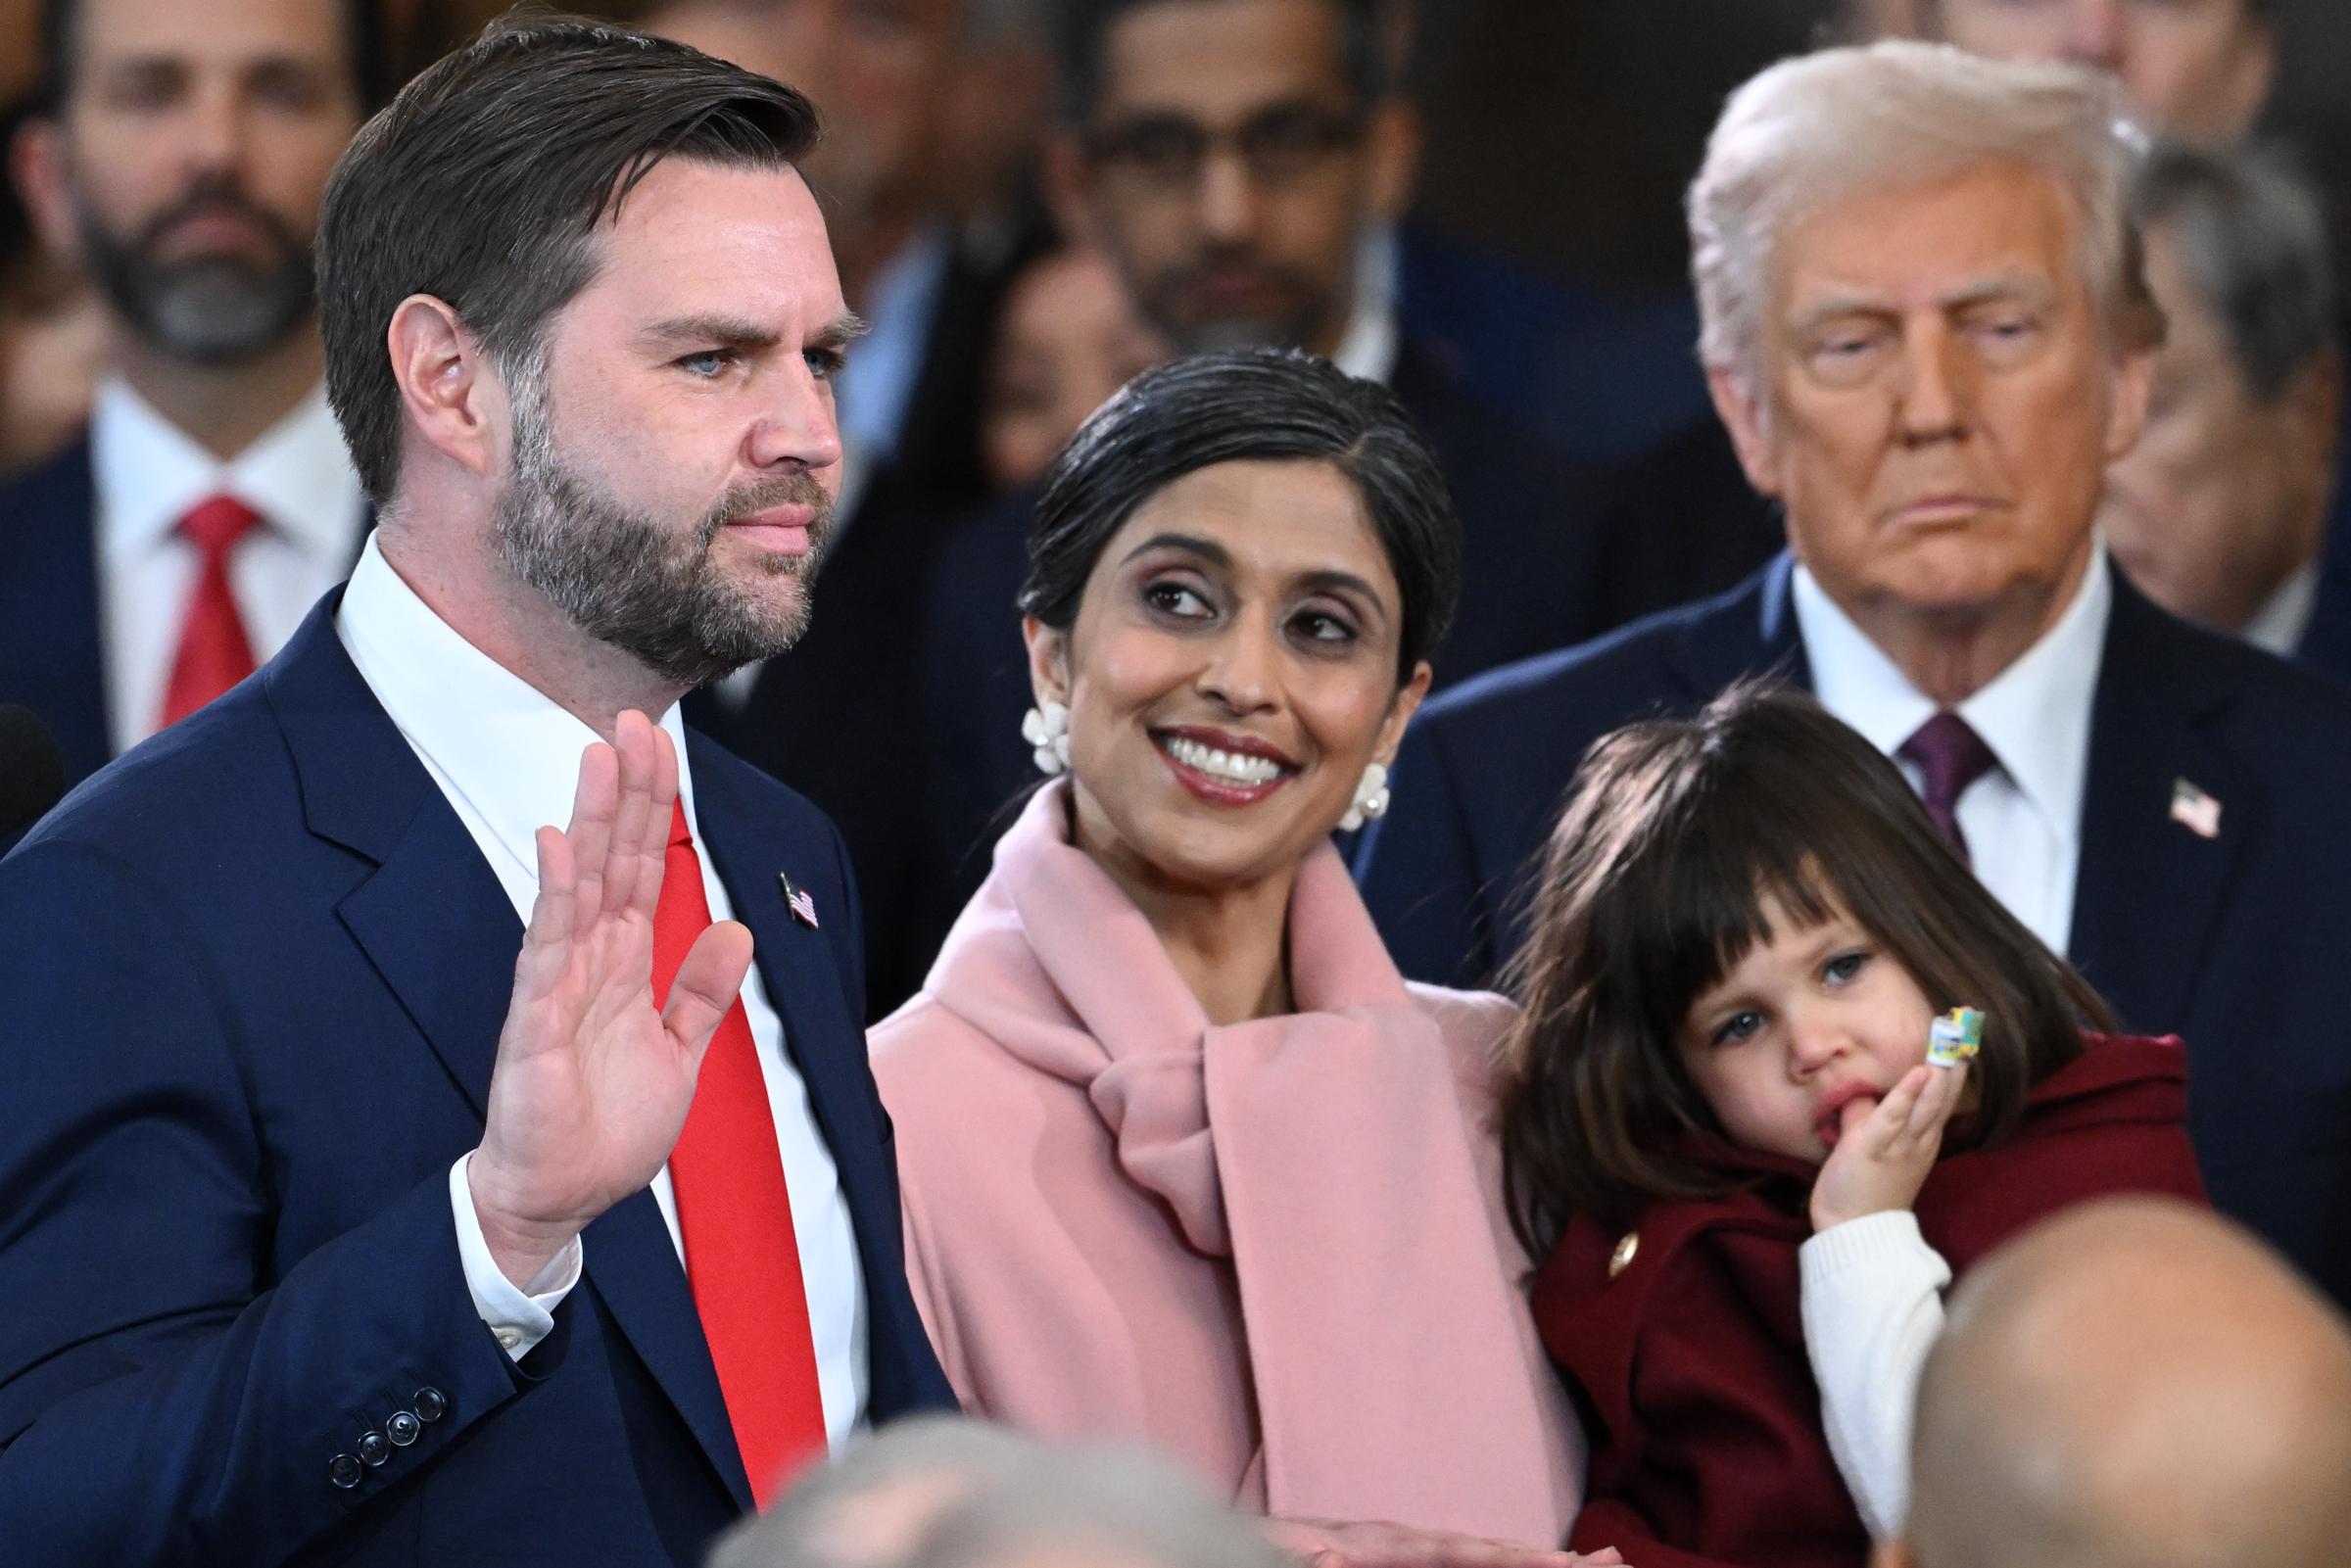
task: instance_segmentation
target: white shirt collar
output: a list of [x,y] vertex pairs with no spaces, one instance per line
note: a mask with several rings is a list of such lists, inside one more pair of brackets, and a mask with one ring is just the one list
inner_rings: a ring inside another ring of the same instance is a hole
[[[2091,711],[2113,596],[2104,542],[2096,537],[2081,587],[2051,629],[1986,686],[1958,705],[1957,711],[1989,745],[2008,779],[2051,825],[2070,836],[2077,832],[2087,773]],[[1816,693],[1826,707],[1889,755],[1938,709],[1934,700],[1920,692],[1799,563],[1794,573],[1793,602]]]
[[2265,601],[2244,626],[2240,635],[2249,642],[2285,658],[2295,657],[2314,611],[2321,573],[2321,563],[2314,559],[2290,574]]
[[[536,831],[569,822],[582,751],[599,738],[589,726],[469,642],[430,608],[384,559],[371,531],[346,588],[337,617],[337,632],[356,666],[406,739],[483,821],[513,864],[497,868],[505,881],[519,869],[536,883]],[[680,710],[674,703],[658,720],[678,749],[680,784],[690,827],[699,838]]]
[[92,456],[104,553],[111,557],[146,551],[164,540],[197,503],[224,493],[251,506],[274,532],[323,564],[339,570],[348,558],[353,526],[364,503],[363,492],[321,385],[226,464],[159,413],[121,378],[110,375],[97,388],[92,411]]

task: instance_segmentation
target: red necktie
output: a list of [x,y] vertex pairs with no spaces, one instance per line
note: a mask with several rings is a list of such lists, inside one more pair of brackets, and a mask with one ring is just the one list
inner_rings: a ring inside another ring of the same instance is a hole
[[237,545],[262,520],[253,510],[231,497],[216,496],[199,504],[179,522],[176,530],[199,549],[201,559],[198,577],[187,606],[165,698],[160,725],[168,727],[200,708],[254,672],[257,662],[236,605],[228,571],[229,556]]
[[[689,1281],[754,1497],[763,1508],[804,1462],[826,1451],[827,1432],[791,1206],[770,1103],[744,1010],[739,998],[726,1014],[705,1055],[688,1120],[669,1161]],[[665,1003],[672,981],[694,940],[712,924],[682,800],[675,808],[654,925],[654,987],[657,1002]]]

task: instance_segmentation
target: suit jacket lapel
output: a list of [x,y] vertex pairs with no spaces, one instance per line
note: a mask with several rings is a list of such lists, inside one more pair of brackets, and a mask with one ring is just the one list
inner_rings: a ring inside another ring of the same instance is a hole
[[[510,901],[468,832],[348,658],[332,626],[340,589],[323,599],[264,677],[300,776],[310,830],[377,863],[377,871],[343,900],[337,912],[473,1109],[483,1116],[522,930]],[[584,1235],[586,1277],[674,1404],[744,1509],[752,1507],[751,1496],[685,1274],[656,1203],[648,1190],[635,1193],[595,1221]]]
[[10,483],[0,503],[0,529],[11,534],[6,546],[15,561],[5,574],[10,607],[0,618],[0,699],[27,702],[50,730],[64,754],[69,786],[103,767],[114,751],[103,641],[103,611],[97,564],[96,499],[89,445],[84,435],[44,466]]
[[376,863],[377,870],[338,905],[338,914],[476,1112],[482,1114],[521,931],[507,897],[463,826],[349,660],[333,628],[341,590],[326,594],[263,677],[301,781],[308,828]]
[[[821,884],[829,879],[811,856],[833,857],[832,845],[792,838],[775,831],[774,813],[758,811],[738,793],[728,768],[701,762],[714,748],[695,750],[696,802],[706,847],[734,905],[736,918],[752,929],[755,962],[784,1025],[786,1047],[805,1084],[818,1127],[840,1167],[863,1247],[871,1244],[853,1164],[859,1152],[879,1147],[881,1131],[864,1079],[863,1031],[848,1007],[831,945],[819,928],[802,925],[791,915],[779,876]],[[847,910],[819,910],[819,918],[848,919]]]
[[1749,677],[1775,676],[1807,692],[1811,688],[1809,665],[1800,639],[1793,602],[1793,555],[1785,550],[1757,574],[1683,623],[1678,641],[1670,648],[1667,659],[1688,702],[1695,706],[1708,702],[1736,680]]
[[[2199,637],[2145,600],[2119,573],[2113,574],[2115,599],[2093,703],[2070,956],[2135,1031],[2169,1032],[2184,1028],[2207,942],[2254,801],[2250,784],[2202,731],[2202,720],[2229,699],[2227,673],[2199,652]],[[2173,816],[2175,789],[2183,783],[2221,802],[2217,836],[2207,838]]]

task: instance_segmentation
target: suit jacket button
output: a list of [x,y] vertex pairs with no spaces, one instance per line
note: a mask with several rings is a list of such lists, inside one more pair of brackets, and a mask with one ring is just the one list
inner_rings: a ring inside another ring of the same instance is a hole
[[348,1453],[339,1453],[330,1461],[329,1480],[337,1489],[348,1490],[356,1487],[361,1478],[362,1470],[359,1459]]
[[386,1434],[394,1447],[407,1448],[416,1441],[421,1431],[421,1423],[418,1416],[410,1411],[403,1410],[395,1413],[386,1423]]
[[435,1388],[427,1387],[417,1391],[412,1402],[414,1411],[420,1421],[429,1424],[442,1418],[448,1411],[448,1402],[444,1395]]
[[371,1467],[380,1466],[391,1456],[391,1445],[382,1433],[369,1430],[359,1442],[357,1446],[359,1456],[362,1462]]

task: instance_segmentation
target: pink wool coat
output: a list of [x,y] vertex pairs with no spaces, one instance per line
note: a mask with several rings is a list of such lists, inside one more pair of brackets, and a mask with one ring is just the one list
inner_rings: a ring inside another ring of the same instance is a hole
[[1577,1509],[1582,1440],[1538,1344],[1519,1283],[1525,1261],[1502,1216],[1489,1117],[1490,1051],[1511,1016],[1503,998],[1405,984],[1387,955],[1336,852],[1319,846],[1300,871],[1288,932],[1297,1014],[1220,1028],[1211,1024],[1140,912],[1068,837],[1065,784],[1043,789],[997,847],[993,874],[955,927],[922,993],[872,1033],[873,1068],[896,1128],[913,1289],[951,1380],[971,1410],[1044,1435],[1142,1441],[1174,1454],[1245,1506],[1296,1517],[1382,1519],[1548,1546],[1562,1541]]

